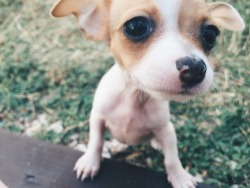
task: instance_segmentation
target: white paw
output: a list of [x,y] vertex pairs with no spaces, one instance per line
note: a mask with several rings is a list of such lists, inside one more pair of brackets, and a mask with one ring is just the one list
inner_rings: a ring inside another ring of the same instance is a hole
[[111,141],[107,142],[106,143],[106,144],[112,155],[114,155],[120,152],[125,151],[128,147],[128,145],[121,143],[117,140],[113,138]]
[[162,151],[162,147],[156,139],[151,139],[150,143],[152,148],[156,149],[154,150]]
[[83,182],[85,178],[90,177],[93,179],[96,174],[97,174],[100,167],[101,159],[100,155],[95,153],[88,153],[88,152],[85,154],[77,160],[76,165],[75,163],[74,171],[76,171],[76,175],[79,180],[80,178]]
[[172,184],[173,188],[195,188],[196,186],[196,182],[193,177],[192,175],[191,175],[185,170],[181,167],[182,168],[175,169],[171,169],[168,173],[168,181]]

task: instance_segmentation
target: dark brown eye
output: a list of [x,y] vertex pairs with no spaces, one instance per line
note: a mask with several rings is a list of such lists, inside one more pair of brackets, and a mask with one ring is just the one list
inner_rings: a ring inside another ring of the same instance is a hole
[[140,17],[135,17],[129,20],[124,24],[123,29],[125,36],[129,39],[135,42],[140,42],[145,40],[150,37],[153,32],[154,32],[155,26],[154,22],[150,19],[145,17],[139,16]]
[[206,51],[210,51],[215,45],[216,43],[216,39],[220,32],[219,31],[217,27],[213,25],[204,25],[201,30],[201,41],[203,46]]

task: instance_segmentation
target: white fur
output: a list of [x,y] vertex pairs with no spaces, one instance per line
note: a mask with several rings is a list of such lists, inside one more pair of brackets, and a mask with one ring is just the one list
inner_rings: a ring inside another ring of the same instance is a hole
[[75,168],[78,177],[83,179],[89,176],[95,176],[100,166],[101,152],[101,147],[103,143],[103,132],[106,128],[111,132],[112,136],[124,144],[136,144],[140,143],[146,139],[154,138],[159,144],[165,157],[165,164],[168,175],[168,179],[175,188],[194,188],[195,183],[192,176],[185,171],[182,166],[178,156],[177,145],[177,140],[174,128],[170,120],[168,101],[164,100],[164,101],[153,98],[140,90],[132,84],[129,77],[118,65],[114,65],[106,74],[102,79],[96,92],[91,115],[90,128],[90,139],[87,152],[77,161]]
[[[202,93],[208,90],[212,84],[213,78],[213,72],[209,63],[206,56],[200,51],[190,44],[186,42],[184,38],[177,32],[166,31],[160,40],[156,41],[150,48],[146,54],[140,62],[131,72],[131,77],[133,81],[138,87],[147,92],[153,96],[161,99],[170,100],[174,100],[181,101],[189,99],[195,95]],[[179,78],[179,72],[176,67],[176,61],[179,59],[185,57],[194,57],[200,59],[204,61],[207,67],[207,71],[206,76],[202,83],[193,88],[189,90],[190,95],[181,95],[182,88],[181,86],[182,84]]]
[[179,6],[181,2],[181,0],[154,0],[157,7],[162,16],[162,18],[166,25],[166,27],[168,30],[177,31],[178,25]]

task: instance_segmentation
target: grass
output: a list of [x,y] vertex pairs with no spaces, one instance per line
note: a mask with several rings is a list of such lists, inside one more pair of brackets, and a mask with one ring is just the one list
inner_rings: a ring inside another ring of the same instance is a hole
[[[88,136],[88,119],[94,92],[99,80],[105,72],[114,62],[107,48],[103,45],[82,39],[82,35],[75,26],[75,21],[72,17],[56,20],[50,18],[48,12],[54,1],[50,0],[45,2],[37,0],[30,1],[20,0],[9,1],[5,0],[0,0],[0,128],[23,134],[30,128],[41,115],[45,115],[48,122],[33,136],[40,139],[66,145],[70,144],[75,135],[78,142],[87,142]],[[234,5],[239,10],[247,25],[246,29],[241,33],[234,33],[223,31],[218,41],[218,45],[212,56],[216,73],[214,86],[210,93],[183,104],[171,102],[172,120],[176,125],[179,144],[180,156],[184,166],[188,168],[194,174],[200,174],[207,183],[223,188],[233,187],[246,188],[250,187],[250,76],[250,24],[250,3],[246,0],[226,0]],[[126,160],[138,165],[149,166],[160,171],[164,170],[162,163],[163,156],[149,147],[147,143],[143,145],[131,147],[125,152],[116,156],[117,159]],[[57,121],[62,121],[64,132],[49,130],[45,127]]]

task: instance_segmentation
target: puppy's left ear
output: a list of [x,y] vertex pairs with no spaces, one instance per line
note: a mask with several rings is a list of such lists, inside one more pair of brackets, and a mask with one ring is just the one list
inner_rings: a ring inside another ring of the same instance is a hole
[[54,17],[63,17],[72,14],[77,18],[79,27],[83,30],[86,35],[86,37],[92,40],[99,41],[106,41],[106,43],[109,39],[108,29],[109,7],[109,0],[59,0],[54,6],[51,11],[51,15]]
[[222,2],[217,2],[213,3],[207,3],[209,16],[212,21],[215,22],[216,25],[221,26],[229,30],[234,31],[241,31],[245,28],[245,24],[243,20],[236,9],[232,6],[229,4]]

